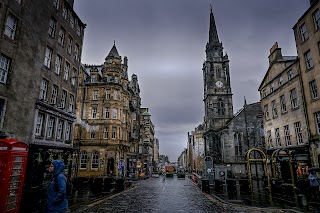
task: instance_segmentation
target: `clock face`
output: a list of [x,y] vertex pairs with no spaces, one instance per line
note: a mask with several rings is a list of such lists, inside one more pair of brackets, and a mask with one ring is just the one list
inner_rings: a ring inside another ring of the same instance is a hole
[[215,83],[218,88],[221,88],[223,85],[224,84],[220,81],[218,81]]

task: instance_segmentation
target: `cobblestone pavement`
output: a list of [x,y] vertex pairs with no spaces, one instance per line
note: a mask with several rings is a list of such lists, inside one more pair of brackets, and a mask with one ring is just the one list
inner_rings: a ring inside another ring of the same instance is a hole
[[110,212],[114,213],[121,212],[127,213],[128,212],[146,213],[151,212],[172,213],[183,212],[202,213],[206,212],[217,213],[241,213],[252,212],[256,213],[261,212],[287,212],[289,211],[270,209],[266,209],[229,204],[220,201],[209,195],[204,193],[188,179],[167,178],[165,179],[161,177],[159,178],[152,178],[141,181],[134,186],[122,192],[96,202],[73,211],[77,213]]

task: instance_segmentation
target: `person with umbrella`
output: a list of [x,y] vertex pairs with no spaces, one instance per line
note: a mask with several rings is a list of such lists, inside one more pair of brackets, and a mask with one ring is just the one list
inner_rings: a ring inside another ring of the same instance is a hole
[[319,182],[318,180],[319,178],[316,172],[317,170],[318,172],[319,168],[312,167],[314,168],[310,168],[309,171],[310,173],[308,177],[310,184],[310,188],[313,199],[317,200],[318,199],[319,187]]

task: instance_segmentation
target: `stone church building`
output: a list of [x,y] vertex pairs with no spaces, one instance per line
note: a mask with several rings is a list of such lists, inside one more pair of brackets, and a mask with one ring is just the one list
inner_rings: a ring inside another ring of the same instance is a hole
[[233,110],[232,91],[230,78],[229,61],[228,55],[223,53],[223,46],[219,39],[215,22],[214,16],[211,8],[210,17],[209,40],[206,45],[206,59],[203,64],[204,92],[205,118],[204,116],[204,130],[203,134],[205,145],[205,153],[206,159],[212,159],[214,168],[225,167],[234,175],[241,175],[246,172],[245,155],[248,150],[254,147],[260,147],[262,150],[263,145],[262,141],[263,135],[261,126],[262,122],[262,113],[260,103],[246,104],[246,100],[243,107],[237,114],[233,115]]

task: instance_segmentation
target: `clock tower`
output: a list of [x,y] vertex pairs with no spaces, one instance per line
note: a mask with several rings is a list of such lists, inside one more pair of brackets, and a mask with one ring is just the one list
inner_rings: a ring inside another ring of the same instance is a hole
[[210,17],[209,40],[206,45],[206,61],[203,63],[204,95],[205,115],[204,120],[205,132],[204,136],[206,147],[206,155],[213,158],[214,163],[220,163],[221,159],[221,147],[220,143],[219,132],[233,116],[233,109],[231,85],[230,81],[229,62],[228,55],[223,53],[223,49],[222,42],[219,41],[214,17],[211,8]]

